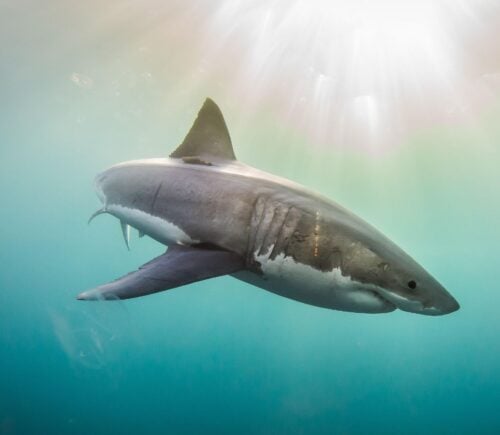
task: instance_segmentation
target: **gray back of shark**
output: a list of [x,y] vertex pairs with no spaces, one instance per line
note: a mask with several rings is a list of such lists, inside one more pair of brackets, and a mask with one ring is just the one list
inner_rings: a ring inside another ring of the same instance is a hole
[[177,287],[201,280],[229,274],[241,280],[280,295],[313,305],[337,310],[368,313],[384,313],[398,309],[421,314],[438,315],[453,312],[459,308],[458,303],[433,277],[398,247],[374,228],[341,206],[290,181],[260,171],[236,161],[228,130],[219,108],[212,100],[207,99],[185,140],[168,158],[133,161],[116,165],[96,177],[96,189],[104,207],[91,217],[107,212],[120,220],[127,245],[131,227],[169,247],[166,253],[124,277],[78,295],[82,300],[131,298]]

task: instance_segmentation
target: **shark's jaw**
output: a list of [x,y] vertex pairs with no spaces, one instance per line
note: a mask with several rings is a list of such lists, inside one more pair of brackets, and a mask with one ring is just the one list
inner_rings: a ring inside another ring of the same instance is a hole
[[426,305],[421,301],[414,299],[407,298],[386,289],[381,288],[377,288],[377,292],[380,296],[400,310],[407,312],[425,315],[434,316],[449,314],[460,309],[459,305],[453,298],[449,298],[438,307],[438,304],[432,305]]

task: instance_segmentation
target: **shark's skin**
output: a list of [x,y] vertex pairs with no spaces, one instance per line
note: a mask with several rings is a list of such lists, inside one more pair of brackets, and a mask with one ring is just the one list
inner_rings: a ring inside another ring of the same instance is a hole
[[195,157],[162,158],[132,161],[116,165],[97,176],[95,184],[98,195],[103,204],[103,210],[165,245],[212,246],[235,254],[244,260],[244,268],[231,276],[277,294],[313,305],[337,310],[367,313],[384,313],[398,309],[419,314],[436,315],[451,313],[460,307],[455,299],[417,263],[381,233],[345,208],[293,182],[258,170],[235,160],[206,155]]

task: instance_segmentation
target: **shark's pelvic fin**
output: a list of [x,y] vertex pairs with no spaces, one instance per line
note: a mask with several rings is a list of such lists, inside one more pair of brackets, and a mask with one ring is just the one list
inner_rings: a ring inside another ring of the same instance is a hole
[[221,111],[214,101],[207,97],[193,125],[184,140],[170,156],[174,158],[186,158],[198,156],[214,157],[226,160],[236,160],[228,130]]
[[122,232],[125,242],[126,245],[128,250],[130,250],[130,226],[126,223],[124,221],[120,221]]
[[141,266],[137,271],[128,274],[116,280],[80,294],[76,298],[80,300],[110,300],[134,298],[181,286],[206,279],[224,275],[234,273],[244,268],[244,261],[240,256],[224,250],[210,249],[173,245],[166,253]]

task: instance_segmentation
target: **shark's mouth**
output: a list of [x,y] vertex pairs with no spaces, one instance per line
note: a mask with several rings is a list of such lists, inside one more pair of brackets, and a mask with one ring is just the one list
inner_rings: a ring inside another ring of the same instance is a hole
[[405,298],[404,297],[389,291],[381,287],[377,287],[374,292],[378,297],[385,301],[385,303],[392,305],[394,309],[398,308],[404,311],[416,312],[420,312],[423,308],[423,307],[421,302]]
[[375,298],[379,300],[382,305],[386,308],[386,312],[390,312],[393,311],[399,307],[392,301],[376,290],[372,290],[371,292]]
[[[364,296],[365,308],[368,308],[369,312],[390,312],[398,309],[407,312],[431,316],[438,316],[450,313],[455,311],[460,308],[458,304],[453,298],[446,299],[439,305],[439,300],[432,300],[427,303],[421,300],[408,298],[380,287],[373,287],[364,292]],[[369,294],[369,297],[365,296]]]
[[398,307],[393,302],[389,300],[374,289],[363,287],[365,288],[358,288],[350,292],[347,291],[347,297],[334,307],[338,309],[356,312],[371,313],[385,313],[393,311]]
[[397,294],[382,288],[377,288],[376,292],[378,296],[388,303],[399,309],[403,311],[421,314],[436,315],[443,314],[433,306],[426,306],[420,300],[409,299]]

